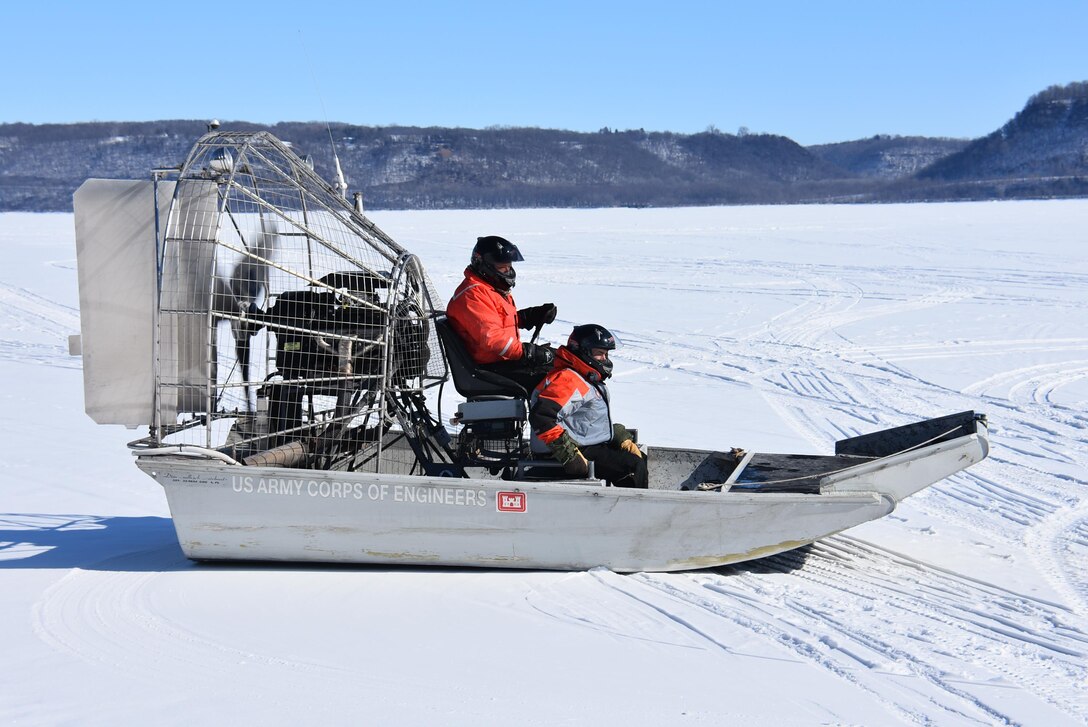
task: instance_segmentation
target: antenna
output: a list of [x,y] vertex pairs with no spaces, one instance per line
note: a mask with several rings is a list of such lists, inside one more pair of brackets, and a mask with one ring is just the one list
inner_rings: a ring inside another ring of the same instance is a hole
[[304,50],[304,54],[311,77],[318,95],[326,123],[336,174],[336,188],[346,201],[348,185],[345,179],[338,156],[323,96],[311,63],[303,32],[299,29],[300,42]]

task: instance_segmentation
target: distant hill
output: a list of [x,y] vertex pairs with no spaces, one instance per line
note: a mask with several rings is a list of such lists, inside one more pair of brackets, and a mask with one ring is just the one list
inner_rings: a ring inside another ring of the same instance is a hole
[[[228,121],[222,128],[234,130],[266,129],[315,159],[315,168],[329,180],[332,176],[330,130],[351,189],[363,191],[368,206],[384,208],[444,208],[717,204],[794,201],[828,181],[850,176],[785,137],[757,134],[738,136],[713,132],[690,135],[604,130],[592,133],[526,128],[463,129],[332,125],[293,122],[267,126]],[[88,177],[147,178],[150,168],[178,166],[205,128],[200,121],[165,121],[136,123],[92,123],[61,125],[0,124],[0,209],[70,210],[72,191]]]
[[951,182],[994,180],[1059,183],[1088,175],[1088,81],[1061,86],[1054,86],[1032,97],[1021,111],[1000,129],[967,145],[964,149],[937,162],[918,174],[918,179]]
[[[797,185],[846,176],[787,138],[768,135],[735,136],[717,133],[689,135],[606,130],[590,133],[524,128],[473,130],[333,126],[333,135],[345,141],[337,147],[350,182],[364,191],[368,206],[423,208],[557,206],[588,206],[716,204],[786,199]],[[318,150],[328,157],[328,130],[321,126],[279,125],[273,131],[301,147]]]
[[[650,206],[830,202],[856,202],[1068,196],[1088,196],[1088,86],[1088,82],[1050,88],[1030,99],[1026,107],[1001,129],[977,141],[887,136],[804,148],[786,137],[763,134],[725,134],[712,129],[698,134],[603,129],[592,133],[532,128],[453,129],[288,122],[269,126],[227,121],[222,128],[239,131],[265,129],[312,157],[319,174],[332,180],[331,135],[352,191],[361,191],[369,208],[444,209],[457,208]],[[0,125],[0,210],[70,211],[72,193],[86,178],[148,178],[152,168],[177,168],[206,127],[204,121],[175,121]]]
[[926,137],[877,135],[868,139],[805,147],[820,158],[839,167],[849,174],[860,177],[887,180],[898,179],[911,176],[940,160],[963,149],[971,142],[967,139],[931,138]]

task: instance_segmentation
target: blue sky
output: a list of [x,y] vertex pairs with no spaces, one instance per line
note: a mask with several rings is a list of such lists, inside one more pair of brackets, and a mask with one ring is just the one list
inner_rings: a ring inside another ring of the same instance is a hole
[[0,50],[0,122],[55,122],[213,118],[271,123],[288,120],[481,128],[496,125],[596,131],[602,127],[695,132],[708,128],[783,134],[803,144],[843,141],[881,134],[975,137],[994,131],[1019,110],[1031,95],[1051,85],[1088,79],[1088,0],[802,1],[751,0],[739,2],[660,1],[434,2],[197,2],[59,2],[20,0],[0,8],[5,30]]

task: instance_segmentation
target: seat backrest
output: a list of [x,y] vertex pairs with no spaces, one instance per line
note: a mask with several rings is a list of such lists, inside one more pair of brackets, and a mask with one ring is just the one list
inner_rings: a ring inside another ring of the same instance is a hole
[[528,399],[527,393],[524,388],[512,380],[490,371],[480,369],[470,357],[461,340],[444,315],[435,320],[435,326],[448,362],[455,389],[463,396],[470,398],[485,396],[506,396]]

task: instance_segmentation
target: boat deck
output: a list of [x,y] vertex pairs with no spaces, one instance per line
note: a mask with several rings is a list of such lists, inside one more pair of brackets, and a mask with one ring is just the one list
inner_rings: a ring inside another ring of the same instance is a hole
[[739,459],[731,452],[711,452],[653,447],[649,454],[651,489],[672,489],[687,490],[720,488],[724,491],[819,493],[819,481],[825,475],[869,461],[870,457],[837,455],[833,456],[785,454],[742,453]]
[[791,492],[820,493],[819,482],[822,477],[837,471],[870,461],[869,457],[778,454],[758,454],[742,464],[737,473],[729,479],[729,491],[762,492]]

